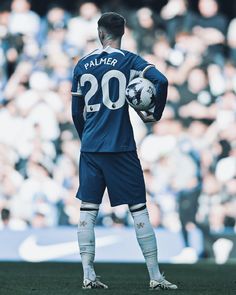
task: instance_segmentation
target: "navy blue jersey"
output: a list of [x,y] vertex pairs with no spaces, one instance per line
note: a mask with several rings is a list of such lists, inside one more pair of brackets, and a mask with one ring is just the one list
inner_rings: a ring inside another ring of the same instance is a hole
[[137,76],[143,76],[153,82],[156,85],[158,101],[154,110],[154,117],[158,120],[165,106],[167,90],[167,81],[165,77],[151,65],[139,56],[127,51],[113,48],[109,46],[108,47],[96,50],[79,61],[74,70],[72,89],[72,112],[73,120],[81,141],[81,152],[117,152],[134,151],[136,148],[128,111],[128,105],[125,98],[125,90],[130,80]]

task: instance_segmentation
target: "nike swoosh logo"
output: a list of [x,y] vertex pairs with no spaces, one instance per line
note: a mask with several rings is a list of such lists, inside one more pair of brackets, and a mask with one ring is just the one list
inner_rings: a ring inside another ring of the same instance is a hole
[[[72,254],[79,253],[79,248],[78,243],[74,241],[72,242],[67,242],[49,245],[38,245],[36,236],[30,236],[24,240],[19,247],[19,254],[22,259],[29,262],[40,262],[54,259]],[[96,247],[103,247],[111,245],[117,243],[120,239],[118,236],[112,235],[110,236],[100,237],[96,238]]]

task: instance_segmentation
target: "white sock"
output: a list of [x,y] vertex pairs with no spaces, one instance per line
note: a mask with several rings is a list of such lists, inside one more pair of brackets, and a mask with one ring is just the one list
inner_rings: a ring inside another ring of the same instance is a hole
[[[94,269],[95,245],[95,237],[94,228],[98,211],[98,206],[100,205],[85,203],[82,202],[81,206],[80,215],[80,220],[78,226],[78,240],[83,269],[84,277],[84,279],[95,280],[96,276]],[[95,205],[91,207],[90,205]]]
[[148,212],[145,204],[140,204],[136,205],[130,206],[130,210],[133,217],[136,234],[137,239],[145,259],[150,278],[150,280],[158,280],[162,277],[159,268],[157,257],[157,246],[155,234],[153,229],[150,223],[149,218]]

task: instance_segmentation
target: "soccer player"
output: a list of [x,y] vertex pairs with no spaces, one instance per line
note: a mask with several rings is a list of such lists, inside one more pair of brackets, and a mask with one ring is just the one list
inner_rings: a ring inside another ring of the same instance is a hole
[[81,150],[79,170],[80,184],[77,196],[81,201],[80,218],[78,229],[78,239],[84,275],[82,288],[86,289],[95,288],[109,288],[97,278],[94,270],[95,240],[94,228],[99,208],[106,187],[107,188],[111,206],[127,204],[134,220],[134,223],[137,239],[145,259],[150,278],[150,289],[177,289],[176,285],[169,282],[160,273],[157,257],[157,247],[155,235],[150,223],[146,203],[145,187],[142,169],[137,155],[133,132],[129,117],[128,106],[125,97],[125,90],[129,81],[138,76],[142,76],[153,82],[156,88],[156,99],[154,111],[143,121],[156,121],[160,120],[166,101],[168,81],[155,67],[131,52],[120,49],[122,37],[124,33],[125,19],[117,13],[109,12],[102,15],[98,21],[98,32],[102,47],[92,52],[80,60],[74,70],[72,90],[72,113],[73,121],[81,141]]

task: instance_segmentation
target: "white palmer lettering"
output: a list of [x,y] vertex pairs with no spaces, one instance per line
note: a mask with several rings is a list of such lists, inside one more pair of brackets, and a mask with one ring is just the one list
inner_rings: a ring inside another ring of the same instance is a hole
[[115,60],[114,58],[111,63],[112,67],[113,65],[114,67],[117,62],[116,58]]
[[110,65],[111,65],[112,58],[108,58],[107,60],[107,64]]
[[89,68],[101,65],[110,65],[114,67],[117,62],[117,59],[109,58],[98,58],[100,59],[95,59],[90,61],[90,62],[84,64],[85,69],[87,70]]
[[[105,64],[106,64],[106,62],[107,58],[101,58],[100,61],[101,62],[96,65]],[[96,60],[97,60],[97,59],[96,58]]]

